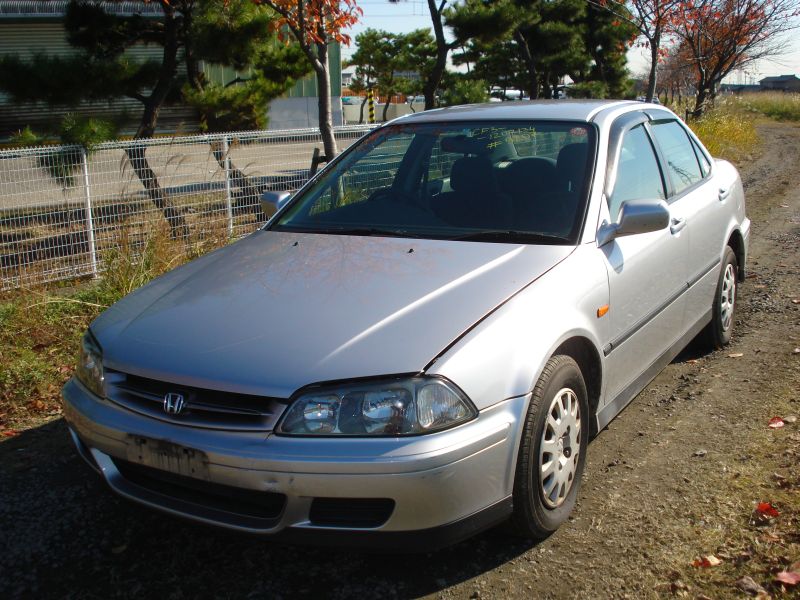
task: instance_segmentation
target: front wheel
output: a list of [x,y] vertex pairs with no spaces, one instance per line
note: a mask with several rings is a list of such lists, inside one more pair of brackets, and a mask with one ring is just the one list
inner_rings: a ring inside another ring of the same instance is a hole
[[571,357],[560,355],[551,358],[547,363],[533,391],[526,418],[517,463],[513,497],[514,511],[510,521],[511,531],[528,538],[543,539],[551,534],[567,519],[575,504],[585,461],[588,433],[588,401],[585,383],[578,365]]
[[712,309],[712,320],[707,327],[705,333],[708,345],[713,349],[720,349],[727,345],[731,340],[737,296],[737,281],[738,265],[735,253],[730,247],[726,247],[722,263],[722,267],[715,293]]

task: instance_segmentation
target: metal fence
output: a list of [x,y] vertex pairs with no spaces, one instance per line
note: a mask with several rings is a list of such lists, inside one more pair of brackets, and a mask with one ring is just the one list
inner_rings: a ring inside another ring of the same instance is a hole
[[[106,253],[120,247],[121,240],[142,239],[157,227],[167,228],[171,235],[195,239],[221,232],[232,238],[250,233],[265,221],[258,201],[263,190],[297,190],[309,177],[314,156],[322,147],[318,129],[263,131],[110,142],[99,145],[90,152],[76,145],[6,150],[0,151],[0,290],[95,274],[103,269],[102,260]],[[336,127],[335,133],[340,149],[348,146],[373,126]]]

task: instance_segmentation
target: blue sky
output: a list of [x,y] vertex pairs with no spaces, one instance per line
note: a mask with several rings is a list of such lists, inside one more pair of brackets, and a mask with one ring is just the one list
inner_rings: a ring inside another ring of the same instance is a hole
[[[420,28],[430,28],[430,18],[426,0],[407,0],[392,4],[386,0],[358,0],[358,4],[364,12],[362,19],[351,31],[353,37],[366,28],[382,29],[397,33],[404,33]],[[749,68],[746,73],[737,73],[728,78],[732,82],[754,82],[764,76],[795,73],[800,77],[800,35],[795,31],[787,54],[770,61],[764,61]],[[629,65],[635,75],[646,70],[648,60],[640,49],[633,49],[628,53]],[[355,50],[354,42],[349,48],[343,48],[343,59],[347,59]]]

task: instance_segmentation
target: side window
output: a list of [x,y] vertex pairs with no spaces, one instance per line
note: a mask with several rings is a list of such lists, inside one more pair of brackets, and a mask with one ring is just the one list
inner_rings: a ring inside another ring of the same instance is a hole
[[711,169],[711,165],[704,152],[700,148],[694,140],[692,140],[692,144],[695,150],[697,157],[699,161],[703,177],[705,177],[709,175]]
[[703,178],[697,158],[689,137],[680,124],[675,120],[652,123],[652,130],[655,138],[664,156],[676,194],[680,193]]
[[666,198],[662,175],[651,142],[643,125],[638,125],[626,133],[621,150],[614,189],[608,201],[611,220],[616,221],[622,203],[631,200],[649,200]]

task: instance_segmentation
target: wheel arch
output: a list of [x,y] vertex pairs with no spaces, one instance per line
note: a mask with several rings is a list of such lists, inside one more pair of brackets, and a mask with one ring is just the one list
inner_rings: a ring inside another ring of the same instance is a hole
[[566,355],[572,358],[578,364],[585,381],[588,395],[589,411],[590,437],[594,437],[597,433],[597,421],[595,417],[598,409],[602,390],[602,364],[599,352],[591,340],[582,336],[574,336],[562,342],[554,351],[551,356],[560,355]]
[[746,274],[745,268],[746,252],[744,239],[739,229],[734,229],[731,233],[727,241],[727,245],[733,250],[737,260],[738,270],[737,275],[739,282],[744,281]]

